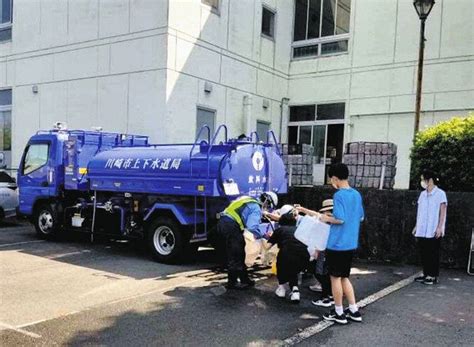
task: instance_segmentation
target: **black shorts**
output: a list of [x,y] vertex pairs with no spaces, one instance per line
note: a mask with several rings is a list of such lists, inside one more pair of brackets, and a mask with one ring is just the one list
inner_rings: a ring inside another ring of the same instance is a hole
[[345,251],[341,251],[329,250],[327,249],[325,253],[326,257],[326,261],[329,275],[335,277],[344,277],[346,278],[350,276],[351,265],[354,251],[353,250]]

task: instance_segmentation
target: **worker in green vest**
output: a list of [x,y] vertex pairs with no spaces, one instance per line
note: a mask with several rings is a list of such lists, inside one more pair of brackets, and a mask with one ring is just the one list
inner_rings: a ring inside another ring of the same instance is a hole
[[273,192],[264,192],[258,200],[247,196],[243,196],[233,201],[223,212],[217,226],[216,235],[219,240],[218,244],[225,250],[228,270],[228,278],[227,289],[246,289],[253,286],[256,283],[250,279],[248,275],[245,263],[245,241],[243,235],[245,229],[252,233],[257,238],[268,237],[259,229],[262,216],[262,210],[265,210],[276,207],[278,203],[278,196]]

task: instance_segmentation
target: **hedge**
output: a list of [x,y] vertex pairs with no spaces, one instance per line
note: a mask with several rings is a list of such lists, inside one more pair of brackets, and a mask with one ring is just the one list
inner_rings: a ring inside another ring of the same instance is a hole
[[470,113],[467,117],[455,117],[448,121],[442,122],[432,127],[418,133],[415,139],[414,145],[411,150],[411,188],[419,188],[419,180],[423,169],[430,169],[438,174],[440,181],[440,187],[448,191],[457,191],[474,192],[474,186],[474,113]]

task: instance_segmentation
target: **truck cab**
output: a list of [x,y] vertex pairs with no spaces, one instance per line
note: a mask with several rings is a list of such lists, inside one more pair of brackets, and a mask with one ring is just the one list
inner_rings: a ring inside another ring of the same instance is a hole
[[19,168],[17,181],[20,188],[19,195],[20,204],[19,211],[20,213],[28,216],[32,216],[35,206],[40,202],[44,202],[49,201],[59,196],[61,187],[64,183],[63,150],[64,142],[67,138],[67,134],[57,132],[39,133],[31,137],[24,151]]
[[80,130],[68,130],[64,123],[57,122],[52,130],[41,130],[31,137],[26,146],[21,160],[18,173],[19,199],[19,213],[29,217],[41,237],[47,237],[52,234],[61,222],[64,208],[74,203],[80,198],[90,198],[89,189],[89,181],[87,177],[87,169],[89,161],[101,151],[105,151],[117,146],[146,146],[148,142],[148,136],[103,132],[99,128],[90,131]]

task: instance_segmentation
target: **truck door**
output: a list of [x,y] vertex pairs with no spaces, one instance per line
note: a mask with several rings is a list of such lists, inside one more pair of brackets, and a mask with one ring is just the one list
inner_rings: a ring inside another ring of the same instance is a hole
[[30,142],[26,147],[19,170],[18,177],[18,184],[20,188],[20,212],[25,214],[30,215],[35,201],[41,198],[47,198],[55,193],[55,189],[53,182],[54,172],[50,163],[52,150],[52,145],[51,141],[42,140],[44,141]]

